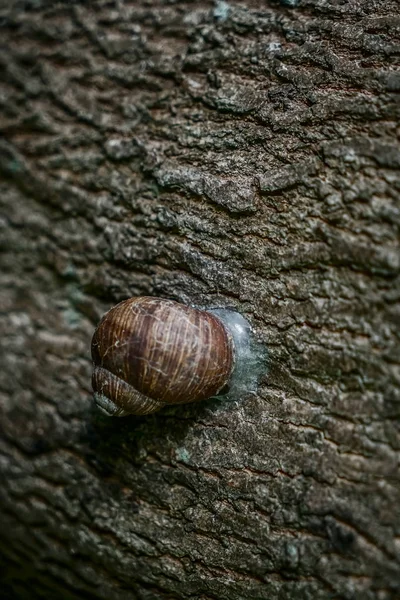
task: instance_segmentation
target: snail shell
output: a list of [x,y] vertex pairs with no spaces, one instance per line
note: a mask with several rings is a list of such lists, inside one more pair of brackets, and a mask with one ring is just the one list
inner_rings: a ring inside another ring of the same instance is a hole
[[95,400],[98,406],[109,415],[122,416],[129,414],[144,415],[158,410],[168,404],[177,404],[200,401],[218,394],[228,383],[234,368],[235,352],[233,336],[220,318],[210,312],[186,306],[174,301],[150,297],[134,297],[120,303],[106,313],[95,331],[92,341],[92,357],[94,364],[92,382]]

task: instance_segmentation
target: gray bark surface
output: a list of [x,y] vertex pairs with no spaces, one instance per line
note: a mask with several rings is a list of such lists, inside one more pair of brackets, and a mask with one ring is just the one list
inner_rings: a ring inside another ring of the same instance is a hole
[[[156,0],[79,2],[27,0],[2,3],[0,38],[0,159],[1,247],[0,492],[3,595],[20,599],[156,600],[161,599],[224,600],[393,600],[400,597],[400,344],[400,213],[399,90],[399,3],[394,0],[305,0],[224,2]],[[269,349],[268,370],[257,394],[232,403],[217,400],[167,409],[145,418],[106,419],[92,408],[90,342],[94,326],[105,310],[126,296],[156,295],[198,305],[233,306],[250,320]]]

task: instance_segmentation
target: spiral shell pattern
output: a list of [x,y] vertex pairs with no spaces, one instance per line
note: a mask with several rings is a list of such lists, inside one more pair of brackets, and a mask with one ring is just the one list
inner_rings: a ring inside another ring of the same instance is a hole
[[92,356],[94,367],[92,381],[96,402],[106,413],[118,416],[129,414],[147,414],[160,409],[165,405],[200,401],[215,395],[228,383],[234,364],[234,346],[232,337],[219,319],[209,312],[186,306],[173,301],[150,297],[134,297],[120,303],[105,314],[94,334],[92,342]]

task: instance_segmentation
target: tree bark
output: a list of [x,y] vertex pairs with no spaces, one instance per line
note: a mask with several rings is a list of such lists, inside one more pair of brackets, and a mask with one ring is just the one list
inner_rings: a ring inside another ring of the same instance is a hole
[[[400,483],[399,479],[400,333],[400,155],[398,143],[400,75],[398,69],[400,19],[396,0],[300,0],[224,2],[157,0],[76,1],[22,0],[1,4],[1,90],[1,288],[0,452],[2,484],[0,488],[3,597],[34,600],[41,598],[125,600],[137,599],[250,600],[328,599],[393,600],[400,597]],[[269,348],[268,366],[258,392],[233,403],[221,400],[169,408],[148,417],[108,419],[92,408],[90,340],[95,325],[104,311],[127,296],[159,295],[192,304],[233,307],[249,319]]]

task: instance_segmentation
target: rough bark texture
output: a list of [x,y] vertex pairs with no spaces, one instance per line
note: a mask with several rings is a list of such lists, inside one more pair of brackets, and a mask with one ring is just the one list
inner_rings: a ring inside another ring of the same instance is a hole
[[[400,155],[396,140],[399,115],[399,6],[396,0],[302,0],[223,2],[158,0],[73,2],[9,1],[1,7],[1,264],[0,458],[2,483],[0,488],[3,594],[20,599],[156,600],[162,598],[204,600],[396,599],[400,594],[400,484],[399,477],[400,361],[399,338],[400,308]],[[91,407],[89,346],[93,328],[103,312],[120,299],[142,294],[157,295],[199,305],[233,306],[249,318],[269,347],[269,370],[257,394],[232,404],[214,401],[166,410],[146,418],[106,419]]]

